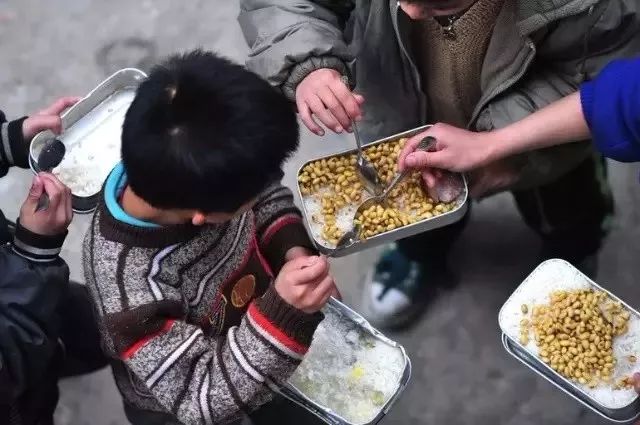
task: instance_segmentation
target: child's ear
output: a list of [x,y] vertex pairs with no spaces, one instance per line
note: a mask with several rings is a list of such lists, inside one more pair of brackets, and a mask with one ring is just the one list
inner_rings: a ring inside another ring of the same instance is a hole
[[193,216],[191,221],[194,226],[200,226],[204,225],[206,221],[206,215],[200,212],[195,212]]

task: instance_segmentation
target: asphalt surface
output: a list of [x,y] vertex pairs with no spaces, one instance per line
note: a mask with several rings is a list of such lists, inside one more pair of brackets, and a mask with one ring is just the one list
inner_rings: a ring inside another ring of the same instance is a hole
[[[383,423],[388,424],[445,424],[504,425],[565,424],[595,425],[607,423],[556,390],[506,355],[501,346],[497,320],[498,309],[518,283],[536,266],[539,242],[520,220],[509,195],[501,195],[477,204],[466,232],[456,245],[450,263],[461,284],[434,300],[418,324],[406,332],[389,334],[405,346],[413,362],[413,375],[410,385]],[[159,58],[171,53],[197,47],[214,49],[237,61],[243,61],[248,50],[236,22],[237,2],[228,0],[151,1],[43,0],[0,0],[0,107],[14,117],[37,110],[61,95],[84,94],[114,70],[131,66],[146,69]],[[636,306],[640,306],[640,289],[636,275],[640,250],[636,243],[640,232],[638,166],[615,164],[609,169],[618,207],[614,227],[601,253],[598,281]],[[61,400],[56,419],[59,424],[113,425],[126,423],[118,394],[107,370],[95,374],[63,382]],[[374,250],[334,261],[335,274],[347,301],[357,309],[361,298],[362,276],[375,258]],[[350,140],[334,136],[320,139],[305,132],[300,151],[288,164],[286,182],[293,183],[293,170],[306,159],[344,147]],[[0,205],[8,217],[15,217],[31,177],[27,171],[15,170],[0,182]],[[82,281],[80,243],[88,222],[88,216],[79,216],[74,221],[64,252],[74,279]]]

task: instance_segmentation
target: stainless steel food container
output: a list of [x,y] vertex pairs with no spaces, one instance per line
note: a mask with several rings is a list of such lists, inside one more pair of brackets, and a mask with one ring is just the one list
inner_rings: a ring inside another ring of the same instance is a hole
[[[380,332],[374,328],[360,315],[347,306],[331,297],[323,311],[326,314],[340,314],[343,318],[352,322],[358,326],[365,333],[367,333],[376,339],[400,350],[405,360],[403,373],[395,393],[385,405],[381,407],[379,412],[375,418],[366,425],[370,425],[377,424],[390,410],[408,384],[411,376],[411,364],[410,360],[402,346],[386,337]],[[355,425],[344,418],[338,415],[329,408],[321,405],[308,397],[291,384],[287,384],[279,390],[281,395],[296,403],[316,416],[328,424],[337,425]]]
[[[80,123],[88,127],[94,127],[98,132],[101,122],[84,122],[83,119],[92,111],[99,107],[108,108],[110,101],[116,93],[124,91],[135,91],[139,84],[146,78],[146,74],[138,69],[128,68],[116,72],[101,83],[86,96],[62,115],[63,133],[56,137],[65,144],[65,131]],[[34,173],[38,173],[37,158],[42,148],[48,141],[56,136],[50,131],[45,131],[36,135],[33,139],[30,146],[29,164]],[[80,213],[89,213],[96,209],[100,194],[99,192],[88,196],[80,196],[73,194],[72,205],[75,212]]]
[[[502,342],[505,350],[523,364],[565,393],[589,409],[611,422],[623,424],[631,424],[640,417],[640,397],[636,397],[633,402],[621,408],[613,409],[603,405],[572,382],[559,374],[528,350],[517,340],[508,336],[502,321],[503,310],[513,295],[505,303],[500,312],[500,326],[502,330]],[[563,267],[571,268],[577,275],[582,277],[595,289],[605,293],[613,300],[619,302],[632,314],[640,318],[640,313],[621,300],[613,294],[590,279],[566,261],[558,259],[552,259],[544,262],[537,267],[521,285],[525,284],[533,275],[544,267],[552,263],[562,263]]]
[[[303,213],[305,225],[309,234],[318,250],[323,254],[333,257],[340,257],[405,238],[452,224],[462,219],[468,210],[468,190],[465,176],[461,175],[465,189],[458,200],[458,206],[453,210],[435,217],[427,219],[361,240],[346,248],[338,249],[328,247],[314,237],[311,226],[310,216],[303,202],[301,208]],[[371,146],[404,138],[409,138],[428,129],[431,125],[426,125],[365,144]],[[298,170],[298,176],[306,165],[315,161],[337,156],[357,153],[357,149],[350,149],[313,159],[304,163]],[[298,183],[298,193],[299,199],[304,200]]]

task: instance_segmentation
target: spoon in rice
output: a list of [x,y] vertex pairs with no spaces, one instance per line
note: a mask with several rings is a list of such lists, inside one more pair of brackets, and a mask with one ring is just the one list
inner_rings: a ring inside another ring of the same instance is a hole
[[[354,216],[354,221],[360,214],[377,204],[382,204],[386,202],[389,195],[393,190],[405,177],[411,173],[410,169],[405,168],[402,172],[398,172],[394,178],[387,187],[383,190],[381,194],[368,198],[359,205]],[[357,223],[352,223],[352,228],[343,235],[338,241],[335,251],[349,247],[356,243],[360,238],[361,225]],[[436,143],[436,139],[430,135],[421,140],[416,149],[418,151],[424,151],[429,152],[435,150]]]

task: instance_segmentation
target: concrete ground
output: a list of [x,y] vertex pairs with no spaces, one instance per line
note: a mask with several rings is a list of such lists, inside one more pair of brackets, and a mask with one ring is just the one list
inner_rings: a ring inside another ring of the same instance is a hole
[[[497,321],[498,309],[512,290],[535,266],[539,241],[520,221],[509,195],[502,195],[478,204],[467,230],[456,246],[451,261],[463,284],[437,299],[418,325],[409,331],[390,335],[405,345],[415,367],[411,384],[385,420],[384,424],[459,424],[492,425],[576,424],[593,425],[606,423],[553,388],[506,355],[500,343]],[[36,110],[60,95],[84,94],[114,70],[131,66],[146,69],[157,57],[198,46],[217,50],[241,62],[248,51],[235,20],[238,11],[237,2],[228,0],[150,1],[112,0],[108,2],[93,0],[0,0],[0,106],[13,117]],[[602,252],[598,280],[634,305],[640,306],[640,294],[636,275],[640,248],[636,243],[640,235],[640,214],[635,210],[640,201],[637,167],[617,164],[611,167],[611,181],[614,188],[618,211],[612,232]],[[63,382],[61,401],[57,414],[58,424],[116,425],[125,423],[120,400],[108,371]],[[362,274],[375,258],[374,251],[334,261],[335,275],[348,302],[357,308],[360,299]],[[30,172],[15,169],[0,184],[0,205],[8,217],[14,217],[29,184]],[[306,159],[346,146],[350,142],[339,136],[322,140],[305,133],[300,151],[288,166],[287,183],[293,183],[292,171]],[[75,279],[82,280],[80,264],[80,243],[88,222],[88,216],[78,216],[74,220],[64,253]]]

